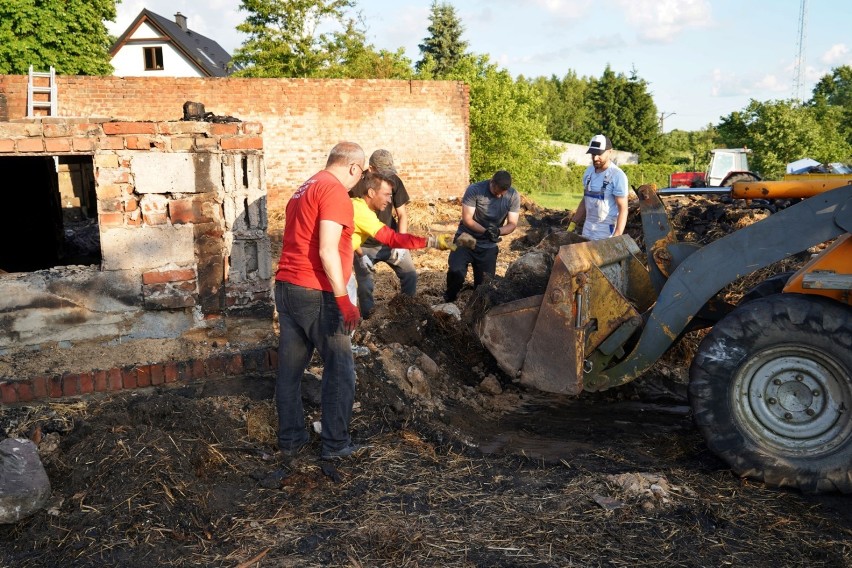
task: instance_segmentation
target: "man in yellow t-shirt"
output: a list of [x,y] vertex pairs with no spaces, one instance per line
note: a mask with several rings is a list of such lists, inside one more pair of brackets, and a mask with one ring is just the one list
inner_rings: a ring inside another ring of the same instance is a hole
[[[379,220],[377,213],[384,210],[392,201],[392,180],[382,172],[367,171],[351,192],[354,212],[354,226],[352,238],[352,244],[355,252],[354,263],[360,263],[362,269],[373,270],[372,262],[369,256],[362,254],[361,245],[370,237],[391,248],[416,249],[431,247],[440,250],[455,250],[451,235],[430,236],[426,238],[397,232]],[[370,297],[373,291],[368,290]],[[361,314],[366,318],[369,314]]]

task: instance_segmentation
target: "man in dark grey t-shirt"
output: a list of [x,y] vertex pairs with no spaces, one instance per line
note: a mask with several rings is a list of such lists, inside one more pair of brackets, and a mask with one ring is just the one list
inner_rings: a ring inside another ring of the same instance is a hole
[[462,217],[455,237],[458,238],[464,232],[476,238],[476,246],[472,249],[461,247],[449,254],[445,301],[454,302],[464,283],[469,266],[473,267],[474,287],[480,286],[486,274],[493,275],[496,270],[496,263],[499,250],[497,243],[501,240],[501,236],[510,234],[516,229],[520,208],[520,195],[512,186],[511,175],[507,171],[499,170],[490,179],[474,183],[467,188],[462,199]]

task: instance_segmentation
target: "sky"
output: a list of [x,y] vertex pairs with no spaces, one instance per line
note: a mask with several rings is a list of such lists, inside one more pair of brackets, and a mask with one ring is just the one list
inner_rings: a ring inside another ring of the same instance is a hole
[[[469,53],[487,54],[493,62],[518,77],[564,77],[570,70],[582,77],[600,77],[608,64],[614,72],[630,75],[633,70],[647,82],[665,130],[697,130],[747,106],[750,100],[766,101],[799,97],[807,101],[817,81],[837,66],[852,65],[852,36],[849,32],[848,0],[551,0],[443,0],[454,6],[463,26]],[[107,25],[111,34],[120,35],[144,7],[171,20],[177,11],[187,17],[188,28],[218,42],[228,53],[233,53],[246,38],[234,28],[247,17],[238,0],[121,0],[116,21]],[[418,46],[428,35],[431,0],[354,0],[367,28],[367,40],[377,48],[395,51],[401,47],[414,63],[421,58]],[[803,68],[801,87],[796,91],[796,67]],[[800,13],[805,5],[804,34],[800,33]]]

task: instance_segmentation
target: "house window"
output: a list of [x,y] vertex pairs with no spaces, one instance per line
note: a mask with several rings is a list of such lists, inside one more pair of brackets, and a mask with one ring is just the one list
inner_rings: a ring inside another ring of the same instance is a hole
[[145,70],[163,70],[163,56],[162,47],[143,47],[145,63]]

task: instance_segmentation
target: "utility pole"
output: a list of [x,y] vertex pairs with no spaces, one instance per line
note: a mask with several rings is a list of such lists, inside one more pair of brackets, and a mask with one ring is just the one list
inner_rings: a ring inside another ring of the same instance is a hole
[[674,112],[668,113],[662,112],[660,113],[659,122],[659,127],[661,132],[665,131],[664,130],[664,120],[669,117],[676,114],[676,112]]
[[802,90],[804,86],[806,70],[805,53],[806,53],[807,5],[807,0],[801,0],[799,17],[798,30],[797,45],[794,69],[793,86],[793,97],[796,102],[802,104]]

